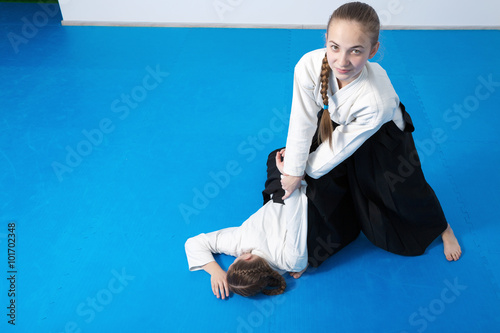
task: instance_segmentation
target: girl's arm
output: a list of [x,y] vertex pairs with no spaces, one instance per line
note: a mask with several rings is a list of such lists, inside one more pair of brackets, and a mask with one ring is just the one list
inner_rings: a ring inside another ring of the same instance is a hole
[[290,197],[294,191],[300,187],[303,176],[290,176],[284,172],[284,165],[285,149],[283,149],[276,154],[276,165],[278,169],[283,176],[281,180],[281,184],[283,189],[285,190],[285,195],[281,198],[284,200]]
[[400,112],[397,97],[390,101],[393,103],[385,108],[376,105],[364,107],[358,112],[355,120],[350,123],[344,125],[340,125],[333,131],[332,136],[333,148],[329,147],[328,141],[321,143],[317,149],[310,154],[306,169],[307,174],[312,178],[317,179],[328,173],[338,165],[351,156],[360,147],[387,122],[391,120],[395,111]]
[[286,146],[287,157],[285,161],[284,173],[291,176],[295,176],[294,184],[300,183],[300,179],[304,174],[311,144],[312,139],[317,126],[317,114],[321,109],[322,106],[318,104],[315,97],[319,88],[319,81],[321,69],[321,63],[325,54],[325,50],[317,50],[304,55],[295,67],[294,73],[293,94],[288,132]]
[[317,113],[321,110],[321,106],[316,99],[320,86],[319,77],[320,79],[321,64],[325,54],[325,49],[310,52],[303,56],[296,66],[294,72],[294,77],[293,94],[290,119],[286,147],[288,156],[285,162],[284,175],[285,176],[282,180],[282,187],[286,192],[283,199],[287,199],[299,187],[306,168],[312,139],[317,126]]
[[[306,182],[301,180],[304,177],[292,177],[299,178],[298,185],[295,191],[286,195],[287,200],[284,201],[283,209],[284,211],[284,218],[286,225],[286,233],[284,259],[284,263],[288,271],[293,272],[302,272],[307,266],[308,255],[307,252],[307,211]],[[276,154],[276,165],[279,171],[283,174],[283,161],[285,154],[285,149],[283,149]],[[282,177],[282,185],[284,179],[291,176]]]
[[213,293],[216,297],[224,299],[229,296],[229,291],[225,272],[214,259],[213,253],[223,253],[234,256],[239,252],[237,240],[240,238],[239,233],[239,228],[228,228],[206,234],[200,234],[187,240],[185,244],[185,250],[190,271],[204,270],[211,275],[211,284]]
[[211,280],[212,290],[215,296],[219,298],[225,299],[225,297],[229,297],[229,290],[227,280],[226,273],[219,265],[216,261],[212,261],[202,267],[204,270],[211,275]]
[[305,180],[299,183],[299,188],[286,200],[283,207],[286,224],[286,233],[284,257],[287,269],[287,271],[294,272],[301,272],[307,265],[308,258],[307,245],[307,207],[306,186]]

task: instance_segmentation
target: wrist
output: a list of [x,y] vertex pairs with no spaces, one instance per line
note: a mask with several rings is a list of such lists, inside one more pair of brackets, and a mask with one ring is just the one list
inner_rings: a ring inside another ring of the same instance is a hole
[[283,168],[283,174],[284,174],[295,177],[302,177],[305,173],[305,169],[299,168],[289,167],[285,164]]
[[202,268],[208,273],[212,276],[215,274],[222,272],[224,272],[224,271],[219,265],[216,261],[212,261],[203,266]]

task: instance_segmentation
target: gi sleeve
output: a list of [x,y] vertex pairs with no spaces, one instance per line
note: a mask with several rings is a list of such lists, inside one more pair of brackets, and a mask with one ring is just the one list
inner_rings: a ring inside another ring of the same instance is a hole
[[238,227],[232,227],[213,232],[207,234],[203,233],[188,239],[185,244],[185,250],[187,257],[190,272],[202,269],[203,266],[210,262],[215,261],[213,254],[223,253],[229,255],[236,256],[237,251],[240,238]]
[[302,180],[302,187],[293,192],[291,196],[285,200],[284,210],[287,228],[286,232],[284,257],[287,271],[294,272],[298,272],[302,270],[306,267],[308,259],[307,244],[307,208],[306,183]]
[[366,98],[360,102],[362,107],[354,105],[357,109],[353,114],[353,120],[349,123],[337,126],[332,134],[332,148],[327,141],[322,142],[318,148],[313,152],[309,156],[306,169],[306,173],[312,178],[317,179],[331,171],[335,167],[353,154],[359,147],[382,127],[382,125],[391,120],[397,107],[396,100],[392,102],[390,107],[382,106],[374,97]]
[[311,70],[307,66],[311,60],[308,58],[302,58],[295,67],[294,75],[293,94],[290,121],[286,145],[286,154],[284,168],[284,173],[294,176],[303,176],[308,158],[311,142],[317,126],[317,112],[321,109],[315,101],[314,92],[316,85],[315,81],[317,75]]

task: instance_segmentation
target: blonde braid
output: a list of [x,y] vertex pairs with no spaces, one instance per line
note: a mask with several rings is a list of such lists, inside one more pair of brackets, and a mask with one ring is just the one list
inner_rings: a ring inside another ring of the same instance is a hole
[[321,90],[320,90],[322,97],[324,106],[323,109],[323,113],[320,121],[318,135],[318,145],[325,141],[329,141],[330,148],[332,148],[332,137],[333,127],[330,114],[328,110],[328,95],[327,95],[329,79],[331,69],[328,63],[328,59],[326,54],[322,61],[321,80]]

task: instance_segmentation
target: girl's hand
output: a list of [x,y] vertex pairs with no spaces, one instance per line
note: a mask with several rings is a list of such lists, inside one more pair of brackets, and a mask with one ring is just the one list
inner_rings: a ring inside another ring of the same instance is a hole
[[276,153],[276,165],[278,169],[281,174],[284,174],[283,167],[284,169],[284,161],[285,153],[285,149],[283,149]]
[[214,295],[218,298],[225,299],[225,297],[229,297],[229,290],[227,280],[227,274],[225,271],[221,270],[220,272],[212,274],[211,277],[211,282],[212,288]]
[[214,261],[213,261],[203,266],[203,269],[208,272],[211,276],[211,283],[213,294],[218,298],[224,299],[229,296],[229,289],[227,281],[227,273]]
[[293,192],[301,186],[301,181],[303,177],[299,176],[294,176],[286,175],[286,174],[282,177],[281,181],[282,187],[285,191],[285,195],[282,199],[284,200],[290,196]]
[[285,195],[281,198],[284,200],[290,196],[296,189],[300,187],[303,177],[297,176],[291,176],[283,172],[285,153],[286,149],[283,149],[276,153],[276,165],[278,169],[282,175],[281,182],[282,187],[285,191]]

